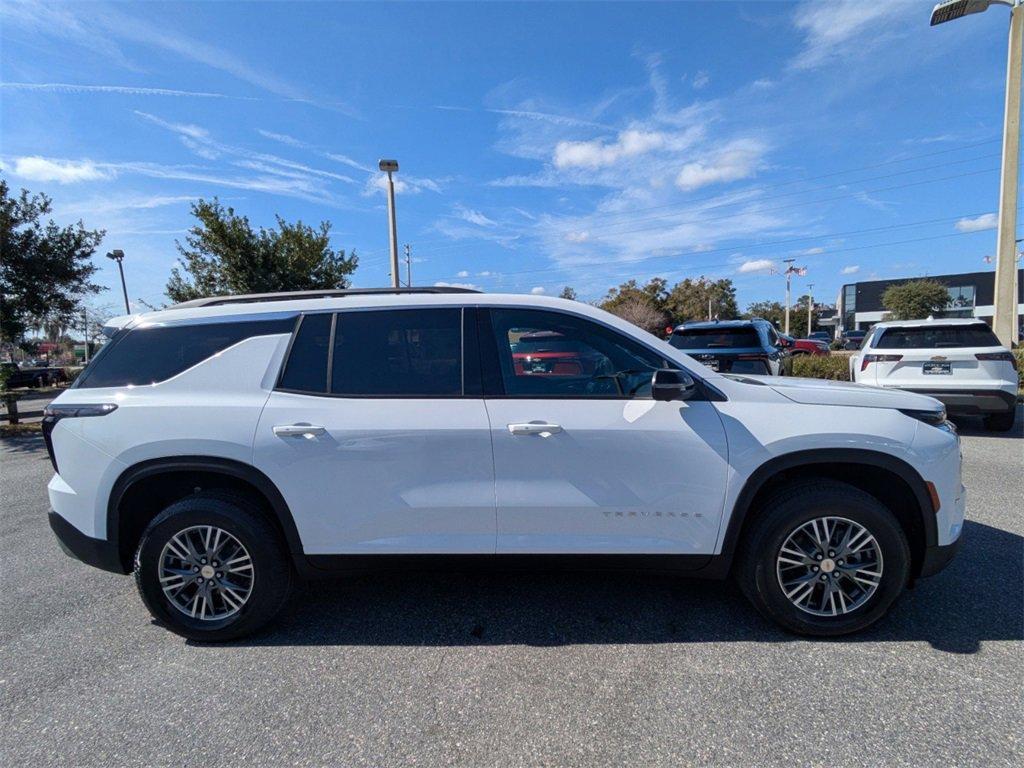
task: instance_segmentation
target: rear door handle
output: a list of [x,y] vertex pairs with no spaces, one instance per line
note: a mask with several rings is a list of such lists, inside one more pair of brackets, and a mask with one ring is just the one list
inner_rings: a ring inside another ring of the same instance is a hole
[[559,433],[563,431],[561,426],[556,424],[532,422],[530,423],[508,424],[508,430],[513,435],[541,435],[545,436]]
[[304,424],[294,424],[290,425],[278,425],[273,427],[273,432],[275,436],[282,437],[294,437],[301,436],[310,437],[322,435],[326,432],[326,428],[323,426]]

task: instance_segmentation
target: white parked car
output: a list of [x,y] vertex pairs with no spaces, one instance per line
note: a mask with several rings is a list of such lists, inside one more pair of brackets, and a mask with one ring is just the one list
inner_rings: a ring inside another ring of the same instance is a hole
[[1017,363],[1010,351],[1001,345],[988,325],[977,319],[944,319],[878,323],[872,328],[859,351],[850,359],[851,379],[859,383],[926,394],[943,402],[951,414],[981,415],[989,430],[1008,431],[1014,426],[1018,385]]
[[67,552],[96,567],[134,575],[143,600],[158,622],[190,639],[223,640],[249,633],[270,619],[284,602],[293,579],[399,564],[562,560],[582,567],[615,565],[736,579],[758,609],[793,632],[834,636],[864,628],[882,616],[908,583],[944,568],[959,544],[965,505],[958,438],[939,402],[923,396],[832,382],[720,375],[633,325],[584,303],[539,297],[422,289],[206,299],[112,322],[112,338],[77,380],[48,407],[43,430],[56,473],[49,484],[52,528]]

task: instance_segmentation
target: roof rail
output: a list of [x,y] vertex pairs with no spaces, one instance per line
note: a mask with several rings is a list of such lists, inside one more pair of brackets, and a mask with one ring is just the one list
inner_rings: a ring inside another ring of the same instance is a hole
[[385,294],[440,294],[463,293],[479,293],[479,291],[467,288],[444,286],[430,287],[386,288],[333,289],[219,296],[196,299],[173,305],[167,309],[195,308],[231,304],[281,301],[322,298]]

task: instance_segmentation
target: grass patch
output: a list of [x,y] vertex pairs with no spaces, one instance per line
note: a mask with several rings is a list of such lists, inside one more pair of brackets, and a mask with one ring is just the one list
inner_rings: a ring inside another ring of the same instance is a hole
[[17,437],[35,435],[41,434],[42,422],[37,420],[36,422],[31,422],[15,424],[0,424],[0,438]]
[[842,381],[849,381],[849,355],[834,355],[822,356],[801,355],[793,358],[793,375],[797,377],[813,378]]

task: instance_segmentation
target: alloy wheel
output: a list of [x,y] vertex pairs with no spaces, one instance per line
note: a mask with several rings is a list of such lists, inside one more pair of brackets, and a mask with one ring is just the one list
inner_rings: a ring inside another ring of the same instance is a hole
[[255,572],[250,554],[236,537],[223,529],[213,526],[203,525],[186,528],[173,535],[164,546],[159,561],[159,579],[164,595],[173,607],[190,618],[202,621],[219,621],[236,614],[248,601],[254,584]]
[[852,612],[867,603],[877,590],[882,578],[883,560],[880,546],[869,530],[862,525],[845,517],[817,517],[802,524],[792,531],[781,546],[776,558],[778,582],[788,600],[800,610],[816,616],[837,616]]

